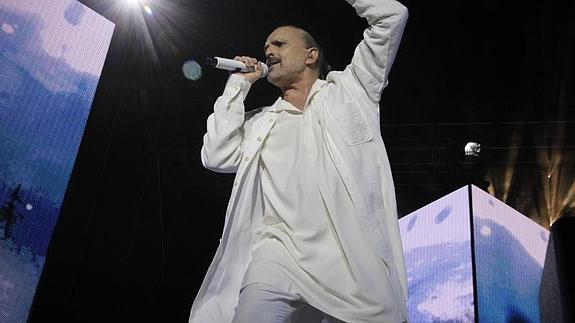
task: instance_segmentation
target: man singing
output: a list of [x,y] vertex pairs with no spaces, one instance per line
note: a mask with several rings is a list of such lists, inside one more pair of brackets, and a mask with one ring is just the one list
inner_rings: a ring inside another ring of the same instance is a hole
[[406,276],[398,225],[394,188],[388,159],[380,131],[379,100],[397,51],[408,15],[406,7],[393,0],[347,0],[369,24],[350,64],[342,71],[330,72],[325,80],[320,79],[322,53],[311,35],[300,28],[289,26],[278,27],[267,38],[264,47],[269,73],[266,79],[281,90],[282,95],[270,106],[245,113],[244,100],[252,84],[262,77],[262,71],[256,59],[248,57],[234,58],[254,68],[254,72],[232,73],[208,120],[201,156],[204,167],[217,172],[236,173],[220,245],[192,307],[190,322],[199,323],[359,322],[390,323],[406,321]]

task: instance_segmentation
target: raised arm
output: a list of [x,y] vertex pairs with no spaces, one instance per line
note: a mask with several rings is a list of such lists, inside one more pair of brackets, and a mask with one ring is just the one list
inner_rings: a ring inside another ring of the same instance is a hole
[[252,84],[242,76],[238,74],[232,74],[227,81],[223,94],[216,101],[214,107],[214,112],[208,117],[207,124],[207,131],[203,138],[203,146],[201,150],[201,159],[204,167],[216,172],[227,173],[233,173],[237,171],[241,160],[241,150],[243,137],[242,130],[245,112],[244,100]]
[[392,65],[399,46],[408,15],[407,8],[397,1],[391,0],[345,0],[354,7],[359,16],[364,18],[368,21],[369,26],[364,32],[364,38],[356,48],[351,64],[349,67],[354,77],[359,84],[365,91],[370,99],[375,102],[379,102],[383,88],[387,85],[389,72]]

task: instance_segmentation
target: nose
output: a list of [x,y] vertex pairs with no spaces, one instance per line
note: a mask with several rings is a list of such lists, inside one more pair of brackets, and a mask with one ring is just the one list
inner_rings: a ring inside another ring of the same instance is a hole
[[273,46],[271,46],[267,48],[265,52],[265,56],[266,58],[270,58],[276,56],[276,54],[272,47]]
[[271,60],[275,57],[275,54],[274,53],[270,51],[266,51],[266,56],[265,54],[266,60],[266,64],[268,64],[269,65]]

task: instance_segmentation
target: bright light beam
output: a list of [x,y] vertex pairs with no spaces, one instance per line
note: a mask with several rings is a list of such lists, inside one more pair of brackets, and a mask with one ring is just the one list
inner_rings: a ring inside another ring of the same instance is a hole
[[140,0],[124,0],[125,3],[130,6],[137,6],[140,2]]

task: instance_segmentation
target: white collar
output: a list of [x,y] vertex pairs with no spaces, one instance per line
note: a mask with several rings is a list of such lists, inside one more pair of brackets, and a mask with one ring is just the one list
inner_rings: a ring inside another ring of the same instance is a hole
[[[280,112],[286,110],[290,111],[294,111],[294,110],[298,112],[303,113],[303,111],[298,109],[290,103],[286,101],[280,96],[270,108],[269,111],[272,112]],[[322,88],[329,82],[319,79],[314,82],[306,100],[305,107],[311,98]]]

